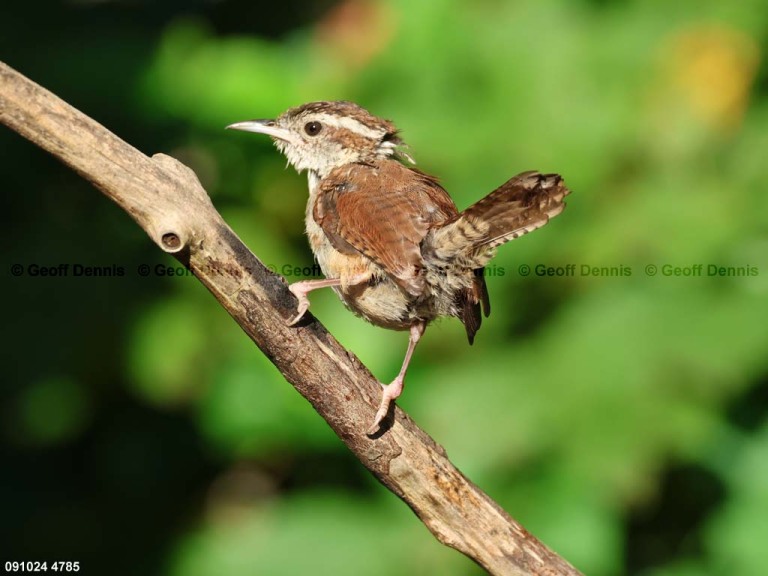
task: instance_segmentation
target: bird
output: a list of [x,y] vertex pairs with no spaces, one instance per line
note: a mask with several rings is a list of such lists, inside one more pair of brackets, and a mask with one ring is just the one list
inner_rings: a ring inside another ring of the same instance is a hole
[[291,108],[275,118],[235,122],[226,128],[268,135],[298,173],[308,172],[309,195],[305,213],[305,224],[309,245],[325,278],[299,281],[288,286],[298,302],[296,313],[287,324],[296,325],[311,305],[307,295],[314,290],[330,286],[349,310],[376,326],[410,333],[402,368],[391,383],[382,385],[382,397],[368,434],[373,435],[381,430],[394,401],[402,394],[406,373],[415,349],[430,322],[441,317],[454,317],[463,323],[470,345],[481,325],[482,315],[490,315],[490,302],[483,270],[501,245],[541,227],[564,210],[564,199],[570,192],[560,175],[528,171],[518,174],[461,212],[437,178],[419,170],[396,126],[350,101],[317,101]]

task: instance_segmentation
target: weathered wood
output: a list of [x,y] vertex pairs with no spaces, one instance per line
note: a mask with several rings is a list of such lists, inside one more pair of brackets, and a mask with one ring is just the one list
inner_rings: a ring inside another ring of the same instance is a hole
[[125,210],[141,226],[159,247],[185,263],[293,386],[302,394],[367,468],[391,491],[404,500],[439,540],[471,558],[494,575],[576,575],[580,573],[531,535],[470,481],[447,459],[446,452],[397,407],[390,427],[373,439],[365,433],[378,405],[380,386],[358,359],[342,347],[310,313],[296,328],[285,325],[297,306],[283,279],[269,271],[247,248],[220,217],[192,170],[162,153],[149,158],[88,117],[0,61],[0,121],[70,166]]

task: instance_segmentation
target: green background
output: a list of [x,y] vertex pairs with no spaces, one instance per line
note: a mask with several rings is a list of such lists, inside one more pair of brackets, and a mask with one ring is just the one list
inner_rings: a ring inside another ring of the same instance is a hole
[[[0,58],[147,153],[169,153],[194,168],[224,218],[262,261],[279,269],[313,265],[302,227],[307,181],[285,165],[267,138],[222,130],[231,122],[272,116],[311,99],[351,99],[397,124],[421,170],[438,175],[462,209],[516,173],[530,169],[561,173],[572,190],[566,212],[543,230],[501,248],[487,278],[494,309],[471,349],[457,320],[431,325],[416,353],[400,405],[445,448],[456,465],[532,532],[588,575],[764,575],[768,537],[768,78],[768,4],[764,1],[472,1],[287,2],[76,2],[1,8]],[[95,574],[194,576],[226,574],[480,574],[473,562],[437,543],[404,504],[378,485],[193,277],[158,275],[156,265],[176,267],[125,214],[67,168],[8,130],[0,132],[3,306],[0,410],[0,560],[76,560]],[[408,337],[367,325],[346,311],[329,290],[312,294],[312,312],[384,382],[399,369]],[[72,265],[119,267],[124,275],[110,278],[74,277]],[[55,266],[70,263],[67,277],[32,277],[32,266]],[[630,276],[581,275],[581,266],[628,268]],[[749,276],[708,276],[708,265],[748,269]],[[665,276],[665,265],[684,268],[702,264],[702,276]],[[571,276],[538,275],[536,267],[577,266]]]

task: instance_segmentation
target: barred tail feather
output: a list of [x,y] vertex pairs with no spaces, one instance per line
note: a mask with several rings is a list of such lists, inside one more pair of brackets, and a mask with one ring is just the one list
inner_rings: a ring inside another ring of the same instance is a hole
[[565,206],[564,199],[570,192],[559,175],[528,171],[515,176],[487,196],[465,210],[455,219],[435,231],[429,241],[429,253],[436,261],[478,269],[488,263],[495,253],[495,247],[544,226],[549,220],[562,212]]

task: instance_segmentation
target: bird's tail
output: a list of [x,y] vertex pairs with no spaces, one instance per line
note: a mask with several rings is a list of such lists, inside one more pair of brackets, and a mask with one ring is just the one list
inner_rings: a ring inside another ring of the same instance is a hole
[[495,253],[495,247],[544,226],[550,219],[562,212],[565,206],[564,199],[570,192],[559,175],[528,171],[515,176],[485,197],[462,212],[458,217],[431,232],[423,246],[425,256],[437,265],[458,266],[474,269],[485,267]]

